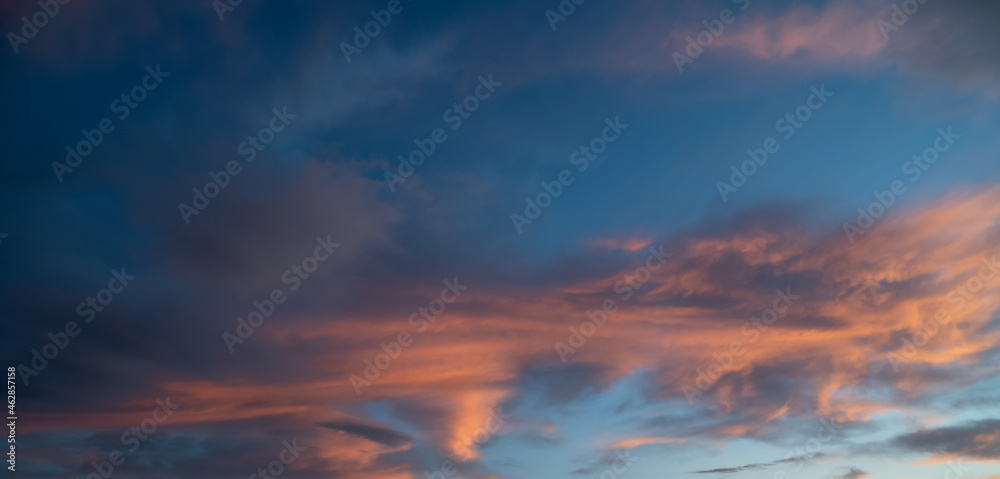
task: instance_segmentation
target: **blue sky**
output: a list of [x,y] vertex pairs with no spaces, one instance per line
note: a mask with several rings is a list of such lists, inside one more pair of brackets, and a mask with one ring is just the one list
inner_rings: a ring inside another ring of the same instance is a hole
[[[27,477],[89,477],[127,445],[122,432],[144,422],[157,426],[112,472],[118,477],[253,477],[276,460],[287,477],[418,478],[443,468],[460,478],[629,477],[768,479],[1000,477],[997,362],[998,124],[998,6],[986,1],[647,1],[361,2],[272,1],[108,2],[0,2],[6,38],[0,181],[0,304],[5,364],[17,370],[17,472]],[[436,134],[443,131],[428,158],[399,183],[400,160]],[[676,60],[700,34],[706,45],[680,68]],[[723,194],[719,182],[733,182],[732,167],[757,170]],[[284,440],[306,447],[292,462],[280,462]],[[746,150],[776,147],[765,162],[752,163]],[[157,408],[166,397],[180,406],[161,422]],[[354,44],[357,29],[373,31],[382,23],[367,44]],[[932,158],[916,176],[913,156]],[[273,311],[251,327],[252,311]],[[598,155],[580,149],[606,145]]]

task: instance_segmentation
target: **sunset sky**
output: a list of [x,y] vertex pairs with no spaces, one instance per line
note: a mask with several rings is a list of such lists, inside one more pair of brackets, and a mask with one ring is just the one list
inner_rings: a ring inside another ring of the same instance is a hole
[[1000,479],[1000,2],[984,0],[372,1],[264,0],[0,0],[4,36],[0,155],[0,304],[2,356],[16,390],[16,466],[5,463],[2,477],[52,479],[328,479]]

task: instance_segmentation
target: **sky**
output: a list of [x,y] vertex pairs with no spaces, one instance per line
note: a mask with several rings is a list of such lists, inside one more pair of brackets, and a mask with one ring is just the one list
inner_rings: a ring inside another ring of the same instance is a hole
[[8,377],[8,446],[3,477],[74,478],[647,479],[1000,479],[1000,98],[1000,3],[985,0],[417,1],[214,0],[164,1],[2,0],[0,6],[4,44],[0,128],[0,348]]

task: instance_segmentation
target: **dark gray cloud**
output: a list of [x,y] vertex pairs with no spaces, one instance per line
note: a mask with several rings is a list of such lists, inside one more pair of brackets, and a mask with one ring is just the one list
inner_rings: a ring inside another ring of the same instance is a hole
[[812,453],[806,455],[794,457],[763,463],[754,463],[741,466],[706,470],[692,471],[693,474],[729,474],[748,471],[760,471],[775,466],[785,464],[815,460],[824,456],[822,453]]
[[926,453],[959,455],[972,458],[985,459],[1000,459],[1000,419],[987,419],[966,423],[961,425],[920,431],[897,437],[890,442],[891,446],[902,451]]
[[319,423],[320,426],[333,430],[340,431],[367,439],[380,444],[392,447],[398,447],[411,443],[412,439],[409,435],[387,428],[363,423],[351,420],[344,419]]
[[927,73],[938,76],[944,76],[965,80],[995,79],[1000,73],[1000,30],[996,27],[1000,19],[1000,3],[989,0],[928,1],[900,27],[898,31],[889,33],[889,48],[903,57],[907,63]]
[[842,475],[836,476],[836,479],[865,479],[870,475],[864,471],[857,468],[852,467],[848,472]]
[[525,369],[521,377],[520,389],[527,395],[537,395],[545,406],[554,405],[566,405],[587,392],[594,392],[601,389],[609,378],[604,375],[604,368],[597,364],[579,363],[573,364],[542,366],[533,366]]

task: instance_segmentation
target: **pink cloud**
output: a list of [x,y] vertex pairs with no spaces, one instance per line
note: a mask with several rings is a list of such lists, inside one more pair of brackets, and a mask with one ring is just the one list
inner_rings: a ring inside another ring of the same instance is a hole
[[816,62],[863,61],[880,53],[885,47],[885,43],[878,30],[876,12],[857,4],[846,2],[833,2],[820,11],[811,6],[798,6],[778,16],[772,17],[759,16],[738,20],[731,32],[723,32],[714,45],[738,50],[752,57],[772,62],[781,61],[799,55]]

